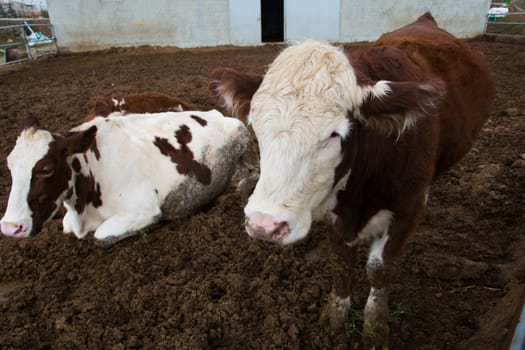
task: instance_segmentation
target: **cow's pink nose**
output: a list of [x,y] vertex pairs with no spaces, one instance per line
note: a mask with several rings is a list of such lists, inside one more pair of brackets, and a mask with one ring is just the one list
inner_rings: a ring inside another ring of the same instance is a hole
[[284,238],[288,235],[290,230],[287,222],[276,222],[272,216],[258,212],[253,213],[253,214],[246,216],[246,228],[248,233],[253,237],[257,239],[281,243]]
[[22,237],[26,236],[27,228],[25,225],[15,223],[5,222],[1,222],[0,227],[3,234],[10,237]]

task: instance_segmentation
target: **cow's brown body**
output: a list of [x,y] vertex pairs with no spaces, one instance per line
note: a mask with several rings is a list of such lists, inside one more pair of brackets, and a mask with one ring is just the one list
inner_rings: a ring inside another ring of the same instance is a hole
[[[229,69],[220,68],[212,73],[210,87],[220,103],[235,112],[237,107],[247,103],[241,90],[255,92],[249,117],[262,148],[283,144],[280,134],[295,132],[303,119],[316,125],[311,130],[315,131],[327,125],[340,125],[346,117],[337,114],[337,108],[348,103],[346,116],[351,124],[349,133],[333,132],[329,139],[320,138],[303,144],[302,148],[310,147],[313,163],[319,163],[319,151],[341,138],[341,157],[333,169],[332,195],[336,198],[332,207],[325,204],[333,197],[327,197],[320,203],[326,206],[326,218],[331,226],[330,239],[333,252],[334,290],[322,317],[331,322],[332,330],[343,325],[350,303],[350,274],[355,264],[359,243],[371,242],[367,268],[371,291],[365,309],[364,334],[372,334],[375,345],[386,347],[388,343],[388,268],[422,218],[430,184],[435,178],[458,162],[471,148],[479,131],[491,112],[494,90],[494,81],[485,58],[466,44],[439,28],[430,14],[426,13],[415,22],[381,37],[373,44],[347,54],[350,65],[346,71],[339,68],[345,64],[337,57],[325,64],[324,57],[339,55],[322,44],[312,50],[304,61],[280,71],[280,65],[294,56],[284,51],[273,63],[262,82],[251,75],[242,80]],[[294,240],[286,241],[300,222],[300,215],[290,214],[287,203],[299,203],[288,198],[277,208],[264,199],[265,188],[279,188],[268,180],[272,176],[260,168],[264,186],[257,186],[246,208],[248,233],[254,237],[287,244]],[[346,85],[354,89],[347,101],[335,99],[336,104],[330,106],[328,96],[346,96],[344,88],[332,93],[329,87],[342,81],[351,81]],[[270,154],[261,154],[261,163],[281,163],[286,160],[275,150]],[[327,52],[311,71],[301,71],[321,48]],[[326,109],[309,116],[301,106],[316,101]],[[268,137],[262,126],[275,127],[275,141]],[[288,71],[302,74],[300,79],[296,76],[276,78],[278,74]],[[317,188],[304,187],[302,193],[323,193]],[[322,95],[310,88],[314,83],[324,88]],[[270,109],[264,109],[265,105],[276,105],[281,114],[276,114]],[[274,202],[281,203],[274,191],[266,195]],[[309,169],[319,178],[320,171],[314,166]],[[297,152],[307,162],[303,151],[298,147]],[[327,131],[310,136],[331,135]],[[247,115],[235,115],[241,119],[246,120]],[[290,164],[298,163],[290,156]],[[324,122],[319,114],[328,116]],[[285,109],[278,104],[286,101]],[[293,151],[287,148],[286,153],[293,155]],[[294,126],[287,132],[286,125]],[[296,179],[305,183],[312,180]],[[323,76],[324,69],[330,73]]]
[[494,92],[494,82],[488,64],[482,54],[473,50],[464,42],[456,39],[446,31],[439,29],[431,15],[427,13],[412,24],[382,36],[373,46],[362,49],[349,58],[353,63],[355,59],[366,68],[370,78],[376,80],[406,81],[410,80],[423,81],[434,78],[442,80],[445,84],[445,96],[439,105],[438,114],[440,129],[435,136],[438,142],[438,152],[436,156],[436,174],[446,171],[466,154],[471,147],[482,125],[488,117],[492,107]]
[[93,106],[84,120],[88,121],[97,116],[101,116],[105,117],[112,113],[117,112],[124,114],[131,113],[136,113],[140,114],[145,113],[178,112],[183,111],[200,110],[189,102],[179,99],[179,98],[156,92],[145,92],[143,93],[131,94],[123,96],[119,95],[111,96],[104,96],[96,98]]
[[[356,227],[345,234],[351,239],[367,223],[373,212],[386,207],[395,208],[397,221],[413,222],[421,210],[425,193],[432,179],[447,170],[463,157],[470,149],[477,135],[490,113],[494,94],[494,81],[485,58],[465,44],[437,27],[432,17],[427,13],[412,24],[382,36],[375,44],[352,53],[349,58],[354,68],[358,70],[361,82],[382,80],[399,81],[425,81],[438,79],[444,82],[443,96],[439,100],[435,117],[418,119],[416,127],[405,131],[402,137],[377,132],[359,123],[354,131],[352,155],[346,158],[347,163],[339,166],[344,169],[353,168],[345,190],[340,192],[336,213],[345,218],[348,227]],[[401,244],[407,238],[403,228],[400,238],[395,240]],[[349,164],[368,164],[366,168]],[[365,178],[370,179],[363,183]]]

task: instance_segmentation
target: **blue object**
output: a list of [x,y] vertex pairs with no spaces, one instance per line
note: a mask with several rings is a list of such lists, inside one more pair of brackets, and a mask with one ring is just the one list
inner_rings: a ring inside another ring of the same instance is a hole
[[524,350],[525,348],[525,304],[524,304],[521,311],[520,318],[516,326],[509,350]]

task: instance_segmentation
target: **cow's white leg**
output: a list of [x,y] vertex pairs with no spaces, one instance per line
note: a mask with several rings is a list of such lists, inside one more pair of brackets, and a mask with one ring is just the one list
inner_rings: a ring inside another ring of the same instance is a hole
[[364,312],[364,316],[363,333],[367,339],[364,340],[383,349],[388,349],[389,330],[388,319],[389,313],[386,275],[385,264],[383,258],[384,249],[388,239],[388,225],[383,234],[372,242],[367,263],[367,274],[371,284],[371,289],[366,304]]
[[62,221],[63,227],[63,233],[73,233],[78,239],[82,239],[86,236],[88,232],[83,230],[82,221],[78,214],[72,205],[68,202],[64,202],[64,206],[66,209],[66,213]]
[[160,208],[156,208],[157,210],[149,209],[151,210],[142,210],[121,214],[114,215],[103,222],[95,231],[94,236],[96,239],[102,241],[107,244],[111,244],[122,239],[135,234],[137,231],[158,221],[161,216],[161,212]]
[[373,240],[371,244],[367,264],[367,276],[371,286],[370,293],[365,308],[363,332],[369,336],[363,339],[365,342],[365,348],[384,349],[388,349],[389,335],[389,329],[388,320],[389,316],[388,299],[388,287],[391,280],[391,265],[394,259],[400,252],[406,240],[413,231],[422,217],[424,204],[423,203],[424,199],[422,195],[416,207],[410,208],[404,213],[396,213],[390,212],[390,214],[383,212],[383,219],[377,222],[378,234]]
[[71,219],[71,215],[69,211],[67,211],[64,216],[63,221],[62,219],[63,227],[63,232],[66,234],[74,233],[73,226]]

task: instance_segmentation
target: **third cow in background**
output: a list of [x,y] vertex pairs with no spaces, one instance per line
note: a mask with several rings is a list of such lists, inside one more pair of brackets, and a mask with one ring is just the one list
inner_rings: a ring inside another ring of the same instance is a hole
[[144,92],[140,93],[126,95],[102,96],[96,98],[93,106],[84,120],[88,121],[97,116],[107,117],[109,114],[116,113],[123,115],[130,113],[138,113],[136,114],[149,113],[175,112],[200,110],[199,108],[189,102],[180,99],[176,97],[156,92]]

